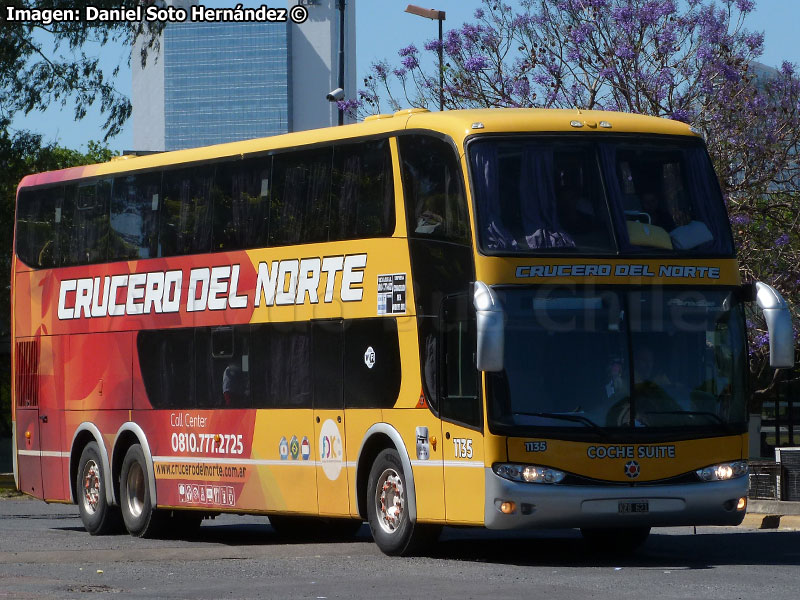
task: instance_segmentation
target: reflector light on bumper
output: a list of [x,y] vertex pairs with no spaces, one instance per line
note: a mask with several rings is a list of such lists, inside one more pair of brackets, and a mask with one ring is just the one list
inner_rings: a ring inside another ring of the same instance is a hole
[[499,476],[512,481],[531,483],[553,484],[561,482],[565,476],[564,472],[551,468],[534,465],[527,465],[508,463],[498,463],[493,466],[493,471]]
[[734,461],[727,463],[723,463],[706,467],[702,469],[698,469],[696,473],[699,479],[706,482],[715,481],[724,481],[741,477],[747,475],[748,471],[748,465],[746,461]]

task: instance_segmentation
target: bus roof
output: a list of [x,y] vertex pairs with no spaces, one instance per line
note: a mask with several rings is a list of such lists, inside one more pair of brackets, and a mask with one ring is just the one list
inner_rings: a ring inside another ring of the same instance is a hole
[[283,134],[269,137],[183,150],[130,157],[119,157],[109,162],[29,175],[20,182],[19,188],[51,184],[84,178],[107,176],[156,168],[240,156],[279,149],[286,149],[342,140],[384,135],[409,129],[435,131],[451,136],[461,149],[464,141],[468,136],[502,133],[541,132],[565,132],[642,133],[689,136],[697,136],[687,124],[667,119],[626,113],[569,109],[519,109],[511,108],[458,110],[439,112],[411,108],[385,115],[376,115],[356,124]]

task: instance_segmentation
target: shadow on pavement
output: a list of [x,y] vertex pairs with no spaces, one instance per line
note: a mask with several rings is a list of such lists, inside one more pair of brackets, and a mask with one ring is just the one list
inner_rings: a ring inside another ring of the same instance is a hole
[[[428,555],[432,557],[510,565],[561,566],[569,567],[586,566],[688,569],[710,569],[723,565],[800,565],[800,532],[723,531],[680,534],[666,534],[652,533],[647,541],[635,554],[628,556],[615,555],[611,551],[607,554],[590,550],[577,530],[559,532],[537,532],[524,537],[484,532],[464,538],[459,530],[453,538],[444,537]],[[491,537],[482,534],[489,533]]]
[[[502,565],[572,567],[580,566],[688,569],[710,569],[725,565],[800,565],[800,531],[754,530],[702,528],[694,535],[691,528],[663,530],[655,529],[646,542],[635,554],[628,556],[592,551],[577,530],[563,530],[520,532],[500,532],[475,529],[446,528],[440,540],[421,554],[427,558],[478,562]],[[230,546],[276,546],[298,544],[330,544],[345,543],[372,544],[372,538],[367,524],[362,525],[355,536],[280,536],[268,523],[266,517],[243,517],[240,523],[232,517],[224,516],[215,520],[206,520],[197,531],[189,535],[166,532],[161,538]],[[27,515],[22,517],[61,520],[69,517],[65,515]],[[52,527],[56,530],[84,533],[80,524],[73,526]]]

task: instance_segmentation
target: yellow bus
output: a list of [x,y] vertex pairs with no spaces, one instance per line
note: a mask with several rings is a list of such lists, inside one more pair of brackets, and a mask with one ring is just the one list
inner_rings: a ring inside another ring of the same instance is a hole
[[747,483],[746,343],[743,303],[757,300],[769,323],[772,365],[788,366],[794,361],[790,319],[784,299],[766,284],[741,284],[722,196],[701,136],[680,122],[616,113],[550,110],[472,110],[437,113],[411,109],[353,125],[135,158],[25,177],[18,190],[12,284],[15,478],[21,491],[48,501],[76,503],[89,533],[104,534],[124,526],[133,535],[150,537],[169,527],[190,527],[221,512],[266,514],[278,531],[351,532],[366,520],[381,551],[404,555],[427,547],[444,524],[492,529],[579,527],[588,539],[636,547],[654,526],[740,523],[745,512]]

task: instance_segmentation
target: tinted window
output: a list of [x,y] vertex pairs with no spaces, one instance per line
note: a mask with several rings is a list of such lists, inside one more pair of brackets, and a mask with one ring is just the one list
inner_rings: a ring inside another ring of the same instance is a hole
[[242,161],[237,161],[218,165],[212,194],[214,211],[213,228],[213,251],[222,251],[267,246],[268,238],[269,208],[269,196],[271,176],[271,157],[261,157]]
[[275,155],[273,159],[273,188],[271,197],[269,245],[285,245],[326,241],[328,237],[328,224],[330,205],[332,154],[332,148],[289,153]]
[[706,151],[698,141],[678,141],[667,138],[636,141],[608,138],[599,143],[563,136],[559,138],[522,137],[476,140],[468,148],[477,217],[476,227],[482,249],[491,252],[514,253],[598,253],[633,252],[731,256],[733,252],[729,224],[713,169]]
[[330,240],[365,237],[390,236],[393,232],[395,223],[393,173],[389,140],[379,140],[338,146],[334,148],[330,226]]
[[214,171],[212,164],[203,166],[164,172],[162,185],[163,203],[161,211],[159,244],[160,244],[159,256],[170,256],[209,252],[211,248],[211,234],[212,214],[210,202]]
[[111,188],[111,180],[100,180],[66,187],[62,213],[61,234],[65,240],[61,247],[64,264],[71,265],[91,264],[107,260],[107,254],[109,223],[109,203]]
[[411,135],[398,137],[402,163],[402,174],[407,214],[409,236],[468,243],[470,238],[468,216],[461,172],[454,147],[443,140],[428,136]]
[[113,183],[111,202],[109,256],[109,260],[134,260],[157,256],[158,240],[158,219],[161,196],[161,173],[147,173],[116,178]]
[[57,266],[59,261],[58,240],[58,226],[60,222],[63,187],[58,187],[39,190],[25,190],[20,192],[18,201],[17,212],[16,251],[21,260],[29,266],[36,268],[48,268]]
[[401,385],[401,369],[398,334],[396,320],[392,318],[374,318],[345,321],[344,353],[345,406],[355,408],[390,408],[396,403]]
[[137,348],[143,380],[149,401],[154,408],[191,408],[195,406],[195,399],[194,395],[195,383],[194,338],[196,332],[192,329],[177,329],[173,330],[140,331],[137,336]]
[[401,367],[396,319],[380,318],[348,321],[331,321],[266,324],[248,326],[140,331],[137,337],[137,349],[146,392],[153,408],[312,408],[312,392],[316,408],[342,408],[343,402],[350,407],[392,407],[397,400],[401,382]]
[[475,361],[476,345],[474,317],[470,308],[467,295],[447,298],[443,304],[443,313],[441,337],[442,341],[442,355],[441,365],[443,373],[441,411],[443,418],[475,426],[482,425],[482,414],[478,386],[479,378]]
[[480,225],[479,229],[482,246],[490,250],[513,251],[544,250],[581,250],[606,253],[615,250],[607,206],[595,150],[591,145],[572,142],[562,143],[532,139],[523,141],[517,138],[508,140],[479,140],[470,145],[469,150]]
[[142,331],[137,335],[137,347],[143,380],[148,397],[154,408],[247,408],[251,406],[250,395],[250,326]]
[[197,404],[198,408],[250,408],[249,325],[240,327],[224,327],[196,330],[195,337],[195,349]]
[[251,387],[254,408],[311,408],[312,379],[311,366],[311,343],[308,323],[281,323],[283,324],[253,325],[251,332]]
[[329,321],[317,321],[312,323],[312,351],[314,408],[321,409],[341,409],[343,404],[343,323],[340,319]]
[[622,208],[625,226],[620,236],[623,244],[627,241],[633,249],[641,248],[651,251],[670,251],[677,253],[732,255],[733,251],[728,220],[711,163],[704,148],[686,143],[643,143],[600,144],[600,154],[609,171],[609,189],[617,209]]
[[100,180],[35,191],[22,190],[18,204],[17,251],[23,262],[37,268],[179,255],[392,235],[395,227],[393,170],[389,139],[385,139],[250,158],[161,171],[119,176],[113,180]]
[[634,430],[642,434],[649,428],[667,428],[686,436],[693,430],[719,435],[740,431],[746,422],[745,389],[745,325],[742,308],[732,291],[675,289],[617,291],[564,287],[496,289],[505,314],[504,369],[486,378],[491,418],[500,430],[515,430],[511,435],[526,435],[546,427],[587,431],[593,437],[597,435],[596,426]]

